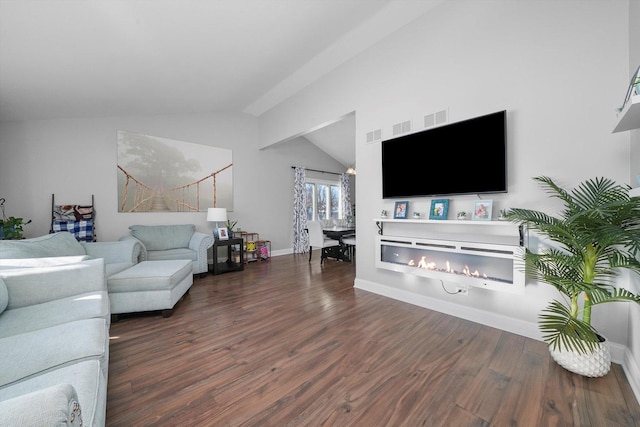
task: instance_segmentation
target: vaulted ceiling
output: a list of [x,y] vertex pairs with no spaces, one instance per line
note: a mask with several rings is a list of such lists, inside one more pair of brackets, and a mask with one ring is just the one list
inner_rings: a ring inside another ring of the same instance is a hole
[[[0,0],[0,122],[63,118],[227,112],[244,113],[258,116],[434,6],[441,0],[93,0]],[[354,163],[338,150],[325,147],[325,151],[344,164]],[[307,139],[321,146],[327,136],[309,135]],[[342,130],[347,126],[334,124]],[[353,127],[350,133],[353,142]]]

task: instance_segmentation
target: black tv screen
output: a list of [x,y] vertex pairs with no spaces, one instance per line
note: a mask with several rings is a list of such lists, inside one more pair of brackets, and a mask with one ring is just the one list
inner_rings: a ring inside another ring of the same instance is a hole
[[382,188],[383,198],[406,198],[410,197],[497,193],[507,192],[507,147],[506,110],[434,128],[382,141]]

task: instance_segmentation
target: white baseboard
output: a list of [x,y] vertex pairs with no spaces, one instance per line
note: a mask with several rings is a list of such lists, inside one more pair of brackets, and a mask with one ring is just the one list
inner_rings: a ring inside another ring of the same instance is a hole
[[640,402],[640,368],[633,357],[633,356],[628,348],[625,348],[623,361],[622,366],[624,370],[630,385],[638,402]]

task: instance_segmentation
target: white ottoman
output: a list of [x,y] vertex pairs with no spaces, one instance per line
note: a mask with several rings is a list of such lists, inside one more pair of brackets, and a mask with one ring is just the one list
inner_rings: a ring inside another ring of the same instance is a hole
[[193,283],[192,260],[164,260],[162,261],[143,261],[130,268],[108,278],[107,283],[112,317],[112,321],[118,321],[117,314],[137,312],[162,310],[162,316],[166,318],[171,316],[175,305],[189,290]]

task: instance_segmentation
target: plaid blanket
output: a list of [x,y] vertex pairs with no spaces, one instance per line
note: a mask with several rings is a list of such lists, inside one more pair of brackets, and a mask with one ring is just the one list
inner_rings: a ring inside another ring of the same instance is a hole
[[83,220],[79,221],[60,221],[56,220],[53,224],[52,232],[68,231],[73,234],[78,241],[87,242],[92,242],[94,237],[93,228],[93,221],[91,220],[87,221]]

